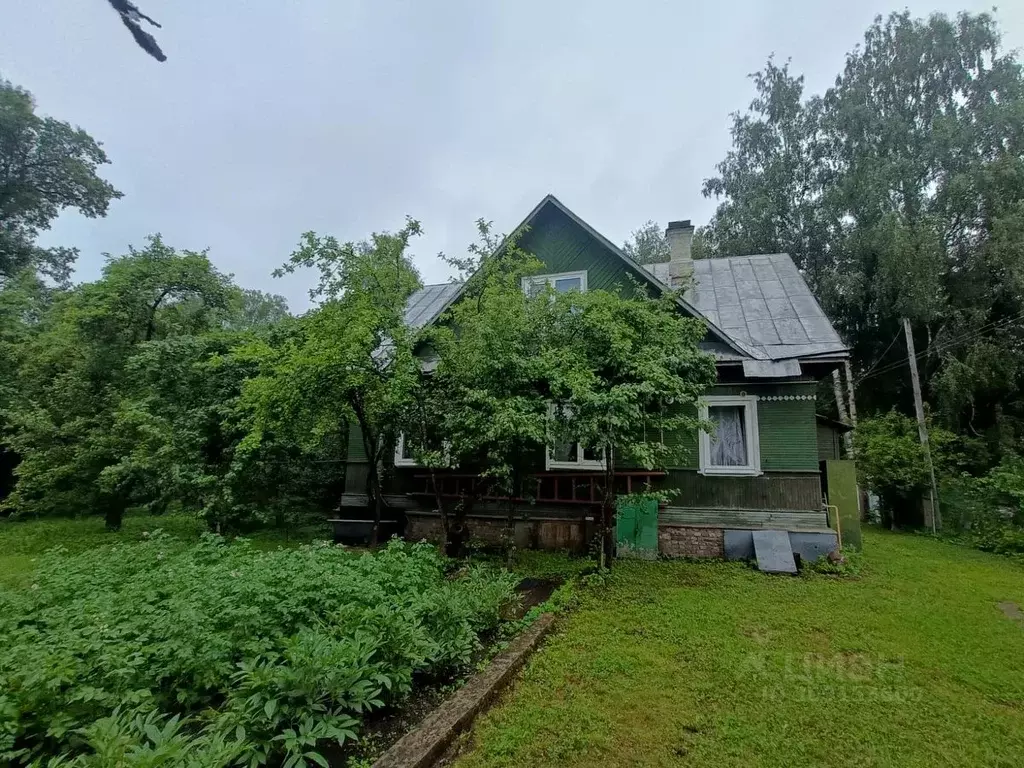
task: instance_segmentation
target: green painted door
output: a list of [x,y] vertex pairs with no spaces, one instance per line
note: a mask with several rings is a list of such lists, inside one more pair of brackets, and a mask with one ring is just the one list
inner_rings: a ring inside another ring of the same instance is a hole
[[619,556],[652,559],[656,558],[658,551],[658,539],[657,534],[658,512],[657,500],[651,499],[634,499],[624,498],[617,501],[617,552]]

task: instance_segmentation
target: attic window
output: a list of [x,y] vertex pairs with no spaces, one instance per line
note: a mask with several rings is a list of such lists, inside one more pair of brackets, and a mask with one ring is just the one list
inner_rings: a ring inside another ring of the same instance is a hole
[[556,293],[566,293],[574,290],[582,292],[587,291],[587,271],[580,271],[529,276],[522,279],[523,288],[528,296],[533,296],[541,292],[547,286],[551,286]]

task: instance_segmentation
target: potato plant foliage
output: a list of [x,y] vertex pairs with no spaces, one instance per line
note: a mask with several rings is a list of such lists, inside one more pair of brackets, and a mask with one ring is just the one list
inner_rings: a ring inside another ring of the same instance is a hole
[[18,766],[183,766],[327,764],[316,745],[355,738],[363,715],[407,695],[417,674],[443,672],[468,661],[479,643],[479,633],[498,624],[500,608],[513,597],[513,576],[475,565],[447,578],[444,559],[429,545],[393,542],[376,554],[357,554],[326,544],[261,553],[244,541],[229,544],[212,534],[190,547],[158,531],[143,542],[98,549],[72,556],[55,549],[40,561],[37,580],[29,588],[0,594],[0,763]]

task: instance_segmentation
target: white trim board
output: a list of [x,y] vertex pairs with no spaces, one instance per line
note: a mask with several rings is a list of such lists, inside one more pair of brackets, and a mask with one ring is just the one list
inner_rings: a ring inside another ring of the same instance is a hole
[[702,420],[708,420],[708,410],[710,406],[741,406],[744,410],[745,430],[747,437],[748,464],[744,466],[718,466],[710,464],[711,438],[707,432],[701,430],[698,437],[699,473],[704,475],[725,476],[758,476],[763,474],[761,467],[757,410],[758,397],[753,395],[744,396],[707,396],[700,402],[698,412]]

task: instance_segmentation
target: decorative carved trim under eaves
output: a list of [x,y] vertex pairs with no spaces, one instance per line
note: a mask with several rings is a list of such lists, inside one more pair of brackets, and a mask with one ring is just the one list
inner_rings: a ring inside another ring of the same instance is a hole
[[759,400],[764,401],[788,401],[811,400],[816,400],[816,395],[775,395],[773,396],[763,396],[759,397]]

